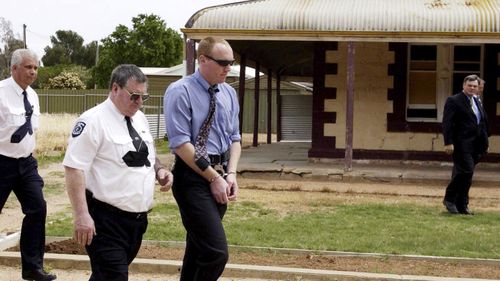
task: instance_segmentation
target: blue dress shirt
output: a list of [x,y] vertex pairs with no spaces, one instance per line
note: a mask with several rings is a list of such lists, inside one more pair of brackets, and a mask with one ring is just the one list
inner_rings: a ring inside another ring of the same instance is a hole
[[[172,151],[179,146],[187,142],[194,144],[200,129],[209,111],[210,96],[208,92],[209,84],[197,70],[194,74],[183,78],[171,84],[166,90],[164,100],[164,115],[166,123],[166,129],[169,140],[169,146]],[[221,154],[228,150],[233,142],[242,140],[239,130],[239,105],[236,91],[228,83],[222,83],[218,85],[219,92],[216,93],[216,104],[215,119],[211,127],[209,136],[207,142],[207,148],[208,154]]]

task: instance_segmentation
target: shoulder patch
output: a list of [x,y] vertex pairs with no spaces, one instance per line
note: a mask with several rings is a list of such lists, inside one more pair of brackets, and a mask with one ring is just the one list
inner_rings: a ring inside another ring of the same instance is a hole
[[78,137],[83,131],[86,125],[86,123],[80,121],[76,123],[74,129],[73,127],[72,136],[73,138]]

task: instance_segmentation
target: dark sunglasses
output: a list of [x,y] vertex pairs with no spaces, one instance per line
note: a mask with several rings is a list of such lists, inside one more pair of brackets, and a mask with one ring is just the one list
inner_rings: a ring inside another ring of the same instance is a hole
[[149,94],[145,93],[132,93],[127,89],[125,87],[121,88],[126,91],[130,96],[130,100],[135,101],[142,97],[142,101],[144,102],[148,100],[150,96]]
[[214,61],[219,65],[223,67],[227,67],[228,65],[231,66],[235,63],[235,60],[221,60],[215,59],[212,57],[208,55],[203,55],[206,57]]

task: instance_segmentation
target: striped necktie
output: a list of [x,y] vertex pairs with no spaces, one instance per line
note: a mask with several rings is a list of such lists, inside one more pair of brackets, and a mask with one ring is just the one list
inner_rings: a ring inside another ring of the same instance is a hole
[[203,123],[198,134],[194,147],[195,147],[195,161],[197,166],[203,171],[207,168],[210,163],[206,146],[206,142],[208,138],[210,131],[211,125],[213,124],[216,106],[216,102],[215,93],[219,92],[217,85],[215,85],[208,88],[208,92],[210,96],[210,100],[209,111],[207,117]]

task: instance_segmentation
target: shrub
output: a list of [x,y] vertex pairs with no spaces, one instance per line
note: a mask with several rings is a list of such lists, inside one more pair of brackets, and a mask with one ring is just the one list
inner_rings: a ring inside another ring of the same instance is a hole
[[84,83],[81,80],[78,74],[74,72],[70,72],[64,71],[57,76],[53,78],[49,78],[47,88],[50,89],[70,89],[74,90],[81,89],[85,89],[86,87]]

